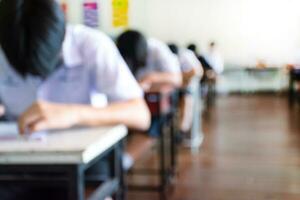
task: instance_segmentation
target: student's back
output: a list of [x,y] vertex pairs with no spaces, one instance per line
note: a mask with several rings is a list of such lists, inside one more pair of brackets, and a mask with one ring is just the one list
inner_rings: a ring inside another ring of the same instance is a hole
[[208,62],[204,56],[205,55],[203,55],[200,53],[199,53],[196,45],[191,43],[192,44],[187,45],[187,49],[191,50],[193,53],[194,51],[194,53],[200,62],[204,70],[204,71],[211,70],[212,68],[212,67]]
[[178,60],[176,58],[170,51],[167,45],[159,40],[158,40],[154,38],[150,38],[146,40],[148,45],[147,52],[147,58],[145,67],[140,69],[137,73],[138,80],[140,78],[141,78],[147,74],[155,72],[165,72],[176,73],[180,73],[180,69]]

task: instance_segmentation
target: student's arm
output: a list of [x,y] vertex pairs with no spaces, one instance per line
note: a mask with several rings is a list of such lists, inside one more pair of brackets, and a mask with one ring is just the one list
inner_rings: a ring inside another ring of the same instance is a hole
[[38,102],[31,106],[19,119],[19,128],[21,133],[24,133],[26,128],[31,132],[53,129],[58,129],[69,128],[75,126],[101,126],[123,124],[133,129],[144,130],[148,129],[150,122],[150,115],[146,105],[143,99],[134,99],[128,101],[113,103],[104,108],[97,108],[87,105],[56,104],[47,102]]
[[147,90],[147,88],[151,88],[154,85],[168,85],[176,88],[181,86],[182,84],[182,75],[179,73],[160,72],[154,72],[150,74],[149,74],[142,78],[139,82],[141,86],[144,90]]
[[198,65],[200,66],[195,67],[197,66],[194,67],[190,70],[186,72],[183,72],[183,86],[185,86],[189,84],[191,80],[195,77],[197,77],[201,79],[203,76],[204,72],[202,66],[203,65]]
[[202,64],[199,62],[198,68],[196,65],[195,70],[196,74],[194,74],[200,78],[202,78],[204,75],[204,70]]
[[182,50],[179,55],[179,58],[181,65],[183,73],[183,86],[187,86],[194,77],[202,78],[204,71],[203,73],[203,69],[202,65],[198,59],[192,51],[188,50]]

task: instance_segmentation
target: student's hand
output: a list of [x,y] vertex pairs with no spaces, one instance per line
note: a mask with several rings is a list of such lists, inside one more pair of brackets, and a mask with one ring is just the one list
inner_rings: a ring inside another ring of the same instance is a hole
[[146,91],[146,92],[150,90],[152,85],[151,83],[144,81],[139,83],[141,88],[144,90],[142,91]]
[[139,83],[141,87],[144,91],[149,91],[151,89],[153,82],[153,75],[150,74],[142,78],[139,82]]
[[206,72],[206,76],[210,79],[216,79],[217,75],[215,71],[213,70],[209,70]]
[[147,75],[142,78],[139,82],[140,85],[144,91],[148,91],[152,89],[151,88],[153,87],[154,84],[155,86],[156,82],[159,82],[158,77],[157,79],[158,75],[154,73],[151,73]]
[[162,89],[164,92],[165,88],[172,88],[172,91],[175,87],[171,84],[170,85],[169,81],[160,80],[158,79],[163,79],[163,77],[159,77],[161,76],[157,73],[153,73],[146,76],[142,79],[139,82],[140,86],[142,87],[145,92],[160,92]]
[[30,133],[38,131],[53,129],[58,129],[69,128],[77,124],[78,116],[75,109],[71,106],[62,104],[57,104],[40,101],[35,103],[26,111],[22,114],[18,122],[20,134],[24,134],[25,130],[30,132]]
[[0,105],[0,117],[4,115],[5,113],[5,107],[2,105]]

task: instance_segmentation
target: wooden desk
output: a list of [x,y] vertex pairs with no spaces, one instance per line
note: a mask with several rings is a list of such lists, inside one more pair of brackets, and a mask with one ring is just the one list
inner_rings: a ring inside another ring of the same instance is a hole
[[288,85],[288,75],[286,72],[285,68],[281,67],[269,67],[261,69],[253,67],[244,67],[237,67],[229,68],[225,69],[225,70],[218,80],[218,90],[222,93],[244,93],[267,92],[280,92],[286,90]]
[[84,195],[85,187],[85,170],[101,159],[105,156],[111,156],[110,162],[112,171],[112,176],[102,184],[98,188],[95,193],[91,195],[90,199],[104,199],[106,196],[116,194],[116,199],[122,199],[123,172],[121,163],[122,155],[122,142],[127,134],[127,128],[121,125],[120,126],[95,128],[83,128],[71,130],[59,131],[48,134],[47,139],[43,142],[20,139],[12,141],[0,141],[0,183],[19,183],[29,185],[60,185],[65,186],[68,191],[68,200],[81,200],[85,199]]

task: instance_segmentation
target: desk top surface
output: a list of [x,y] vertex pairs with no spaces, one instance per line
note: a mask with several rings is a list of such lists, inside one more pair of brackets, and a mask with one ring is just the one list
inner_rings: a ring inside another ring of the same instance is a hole
[[253,66],[254,67],[248,66],[244,67],[233,67],[227,68],[226,67],[225,72],[232,72],[245,71],[262,72],[268,72],[281,71],[285,69],[284,67],[278,66],[273,66],[262,68],[260,68]]
[[[122,125],[111,127],[85,128],[75,129],[56,131],[52,133],[48,133],[45,140],[41,141],[37,140],[29,140],[16,136],[16,139],[0,139],[0,164],[84,164],[88,163],[98,156],[100,155],[126,137],[127,133],[126,127]],[[3,130],[8,131],[10,135],[14,134],[15,125],[0,124],[0,136],[5,134]],[[5,126],[5,128],[1,128],[1,126]]]

